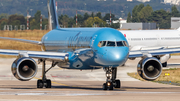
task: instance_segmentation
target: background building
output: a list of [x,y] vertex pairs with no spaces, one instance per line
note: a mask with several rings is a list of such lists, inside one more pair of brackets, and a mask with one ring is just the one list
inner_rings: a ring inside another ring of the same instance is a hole
[[122,25],[120,29],[125,29],[128,30],[126,29],[133,30],[151,30],[156,29],[156,23],[122,23]]
[[180,17],[171,17],[171,29],[178,29],[180,26]]

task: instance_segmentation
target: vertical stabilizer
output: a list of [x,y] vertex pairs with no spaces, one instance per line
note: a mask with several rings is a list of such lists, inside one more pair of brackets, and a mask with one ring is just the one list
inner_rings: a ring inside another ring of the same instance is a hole
[[60,29],[60,26],[59,26],[57,14],[55,4],[55,0],[48,0],[48,8],[49,22],[49,29],[51,30],[56,29]]

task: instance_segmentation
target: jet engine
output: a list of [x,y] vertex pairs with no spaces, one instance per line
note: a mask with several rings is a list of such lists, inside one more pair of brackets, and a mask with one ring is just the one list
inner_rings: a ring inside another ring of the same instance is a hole
[[156,58],[152,57],[148,57],[143,59],[138,63],[137,70],[138,73],[143,79],[151,81],[156,79],[161,75],[162,69],[162,65],[160,61]]
[[37,66],[36,62],[32,59],[27,57],[22,57],[24,58],[19,58],[14,61],[12,65],[11,70],[14,76],[19,80],[23,81],[27,81],[31,79],[36,75],[37,71]]
[[171,55],[170,54],[166,54],[166,55],[160,57],[160,62],[163,63],[167,62],[171,57]]

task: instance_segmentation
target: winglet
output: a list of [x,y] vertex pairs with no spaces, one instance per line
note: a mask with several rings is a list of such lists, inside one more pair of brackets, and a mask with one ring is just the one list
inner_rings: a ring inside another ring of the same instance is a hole
[[49,22],[49,29],[51,30],[56,29],[60,29],[60,26],[59,26],[57,14],[55,6],[55,0],[48,0],[48,6],[47,4],[48,8]]

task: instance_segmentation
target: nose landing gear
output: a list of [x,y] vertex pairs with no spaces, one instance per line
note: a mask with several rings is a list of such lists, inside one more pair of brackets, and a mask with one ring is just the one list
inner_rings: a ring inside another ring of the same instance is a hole
[[106,72],[106,76],[107,78],[106,83],[103,84],[103,90],[108,90],[106,89],[113,90],[113,88],[120,88],[121,86],[120,80],[116,80],[117,71],[117,67],[113,68],[114,67],[107,67],[104,69]]

